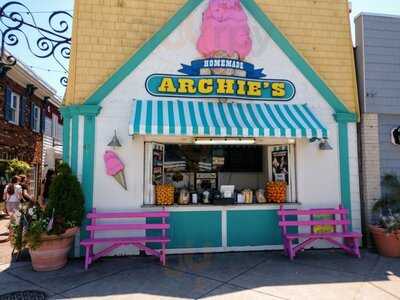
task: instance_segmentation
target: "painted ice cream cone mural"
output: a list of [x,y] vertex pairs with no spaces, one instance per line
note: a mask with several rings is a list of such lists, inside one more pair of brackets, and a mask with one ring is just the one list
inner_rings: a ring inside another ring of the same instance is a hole
[[106,151],[104,155],[104,160],[106,168],[107,175],[112,176],[113,176],[116,181],[126,190],[127,190],[127,188],[126,181],[124,173],[124,165],[121,161],[117,154],[113,151]]
[[[227,58],[231,59],[244,60],[250,52],[252,48],[252,43],[250,35],[250,29],[248,25],[248,18],[239,0],[210,0],[207,9],[203,14],[203,20],[201,28],[201,34],[197,44],[198,51],[206,58]],[[244,74],[235,74],[235,70],[223,68],[225,69],[213,69],[208,71],[217,75],[235,75],[244,76]],[[207,70],[203,70],[203,73],[207,73]]]

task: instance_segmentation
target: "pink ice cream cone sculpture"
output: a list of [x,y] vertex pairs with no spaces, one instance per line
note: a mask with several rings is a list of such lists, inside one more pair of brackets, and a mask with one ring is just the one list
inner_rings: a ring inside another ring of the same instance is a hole
[[250,30],[246,13],[240,3],[240,0],[209,0],[209,4],[207,9],[203,14],[203,21],[201,29],[201,35],[197,43],[197,49],[203,56],[208,58],[213,57],[217,54],[223,52],[227,57],[244,60],[250,52],[252,48],[252,43],[250,35]]
[[113,176],[116,181],[127,191],[127,187],[124,172],[124,165],[121,161],[117,154],[113,151],[106,151],[104,155],[104,160],[106,168],[106,172],[108,176]]

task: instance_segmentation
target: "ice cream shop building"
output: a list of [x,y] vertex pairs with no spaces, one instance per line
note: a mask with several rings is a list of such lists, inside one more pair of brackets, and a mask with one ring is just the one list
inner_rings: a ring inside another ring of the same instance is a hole
[[[149,1],[139,0],[77,0],[75,4],[73,42],[69,84],[63,109],[64,125],[64,158],[82,182],[87,210],[122,211],[160,210],[163,206],[170,212],[169,253],[213,252],[281,249],[277,212],[280,203],[289,208],[319,208],[343,206],[350,210],[354,230],[361,229],[356,126],[358,118],[356,85],[347,1],[305,0],[188,0]],[[127,254],[131,248],[119,250]]]

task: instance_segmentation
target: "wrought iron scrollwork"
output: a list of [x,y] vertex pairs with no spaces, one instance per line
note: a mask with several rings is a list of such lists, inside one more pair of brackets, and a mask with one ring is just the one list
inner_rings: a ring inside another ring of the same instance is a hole
[[25,42],[27,48],[36,58],[53,58],[66,74],[60,78],[60,83],[65,87],[68,81],[67,76],[68,72],[66,65],[70,57],[71,51],[71,34],[70,30],[72,19],[72,15],[65,11],[54,11],[48,18],[46,27],[39,25],[36,20],[33,14],[26,5],[16,1],[10,1],[0,7],[0,36],[1,40],[0,61],[0,76],[5,74],[17,61],[13,55],[6,51],[6,47],[11,47],[15,46],[21,42]]

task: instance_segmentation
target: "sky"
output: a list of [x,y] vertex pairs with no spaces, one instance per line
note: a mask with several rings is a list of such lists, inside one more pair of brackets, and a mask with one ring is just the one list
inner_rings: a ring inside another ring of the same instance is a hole
[[[18,45],[8,49],[19,59],[27,65],[32,66],[32,70],[57,90],[57,94],[62,98],[66,89],[59,83],[59,79],[63,76],[63,69],[52,59],[39,59],[33,56],[27,49],[26,43],[21,41]],[[28,7],[34,16],[37,23],[45,27],[49,27],[47,21],[50,15],[49,11],[64,10],[72,14],[74,0],[18,0]],[[350,16],[351,20],[353,35],[354,38],[354,17],[362,12],[366,12],[386,14],[395,14],[400,15],[400,0],[351,0],[353,11]],[[29,29],[26,31],[30,38],[36,36],[33,30]],[[1,7],[12,0],[0,0]],[[64,67],[68,67],[67,61],[63,61]],[[26,11],[22,7],[19,11]],[[26,13],[25,17],[29,17]]]

